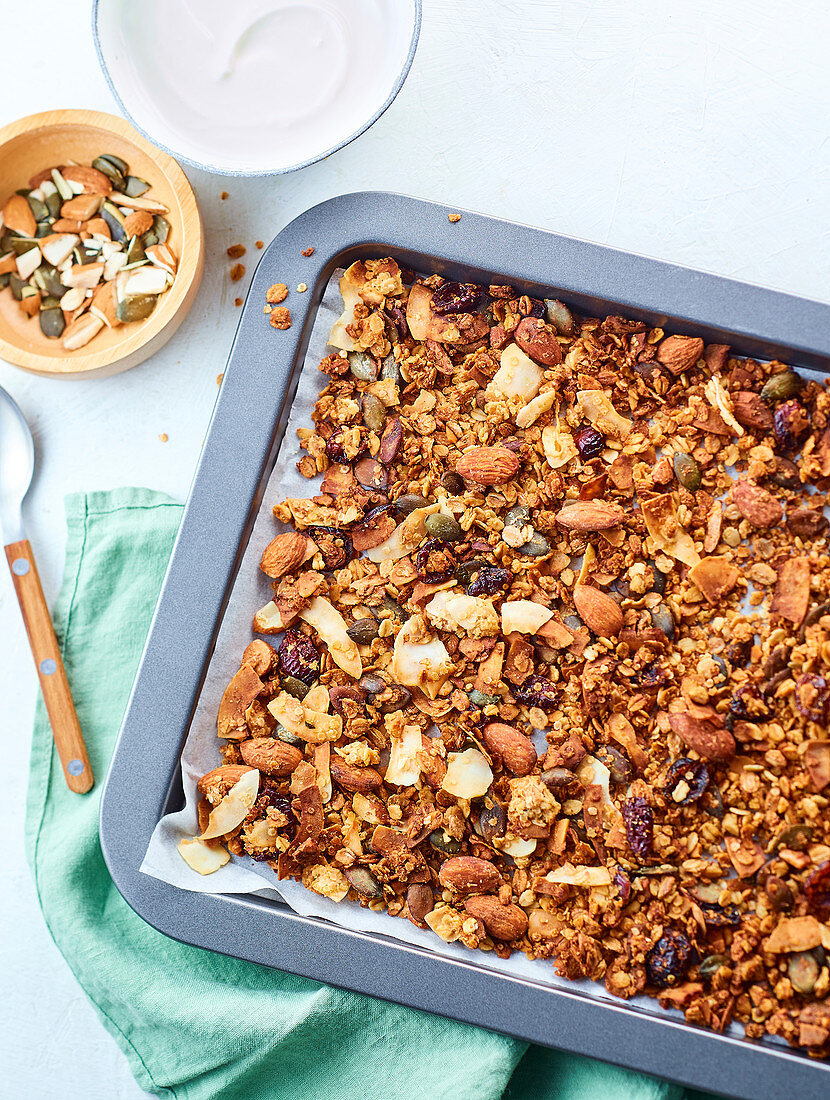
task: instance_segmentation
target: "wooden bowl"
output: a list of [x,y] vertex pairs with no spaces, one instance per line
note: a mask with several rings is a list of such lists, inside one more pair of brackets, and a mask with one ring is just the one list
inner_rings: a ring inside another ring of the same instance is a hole
[[152,185],[148,197],[156,198],[170,210],[165,216],[171,226],[169,242],[179,261],[173,285],[160,297],[154,310],[145,320],[102,330],[84,347],[72,352],[64,349],[59,339],[49,339],[42,334],[37,317],[27,318],[7,287],[0,292],[0,358],[39,375],[75,378],[105,377],[131,368],[159,350],[175,333],[193,302],[202,276],[204,253],[203,229],[194,194],[182,169],[170,156],[154,147],[122,119],[105,113],[83,110],[62,110],[34,114],[0,129],[0,205],[38,171],[71,160],[88,165],[101,153],[113,153],[129,163],[131,173],[146,179]]

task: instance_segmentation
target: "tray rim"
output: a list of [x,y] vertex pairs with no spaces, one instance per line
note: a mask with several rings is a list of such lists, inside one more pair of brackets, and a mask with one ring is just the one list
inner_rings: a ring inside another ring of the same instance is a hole
[[[727,333],[742,351],[763,356],[776,348],[793,363],[830,370],[830,305],[480,214],[387,192],[358,192],[329,199],[297,216],[264,250],[251,283],[102,794],[99,829],[105,860],[119,892],[145,921],[175,939],[495,1030],[521,1039],[579,1053],[746,1100],[768,1100],[796,1092],[805,1100],[828,1095],[830,1066],[789,1049],[721,1035],[627,1005],[496,973],[471,962],[448,959],[390,938],[344,929],[255,896],[191,894],[137,871],[178,772],[178,760],[213,642],[293,395],[292,390],[326,281],[340,262],[385,251],[427,257],[437,270],[474,267],[522,284],[555,287],[571,302],[605,299],[650,320],[663,317],[711,339]],[[308,293],[290,295],[292,329],[274,334],[261,310],[268,284],[279,279],[290,287],[306,282]],[[277,396],[278,415],[258,397],[268,385]],[[720,326],[712,322],[713,306],[725,295]],[[137,773],[142,779],[142,801],[133,798]],[[168,700],[164,714],[158,713],[157,697]],[[451,212],[462,212],[461,221],[449,224]],[[300,253],[311,244],[316,250],[310,259]],[[688,308],[679,313],[669,308],[683,301]],[[342,950],[360,940],[360,952]],[[172,668],[167,653],[178,654]]]

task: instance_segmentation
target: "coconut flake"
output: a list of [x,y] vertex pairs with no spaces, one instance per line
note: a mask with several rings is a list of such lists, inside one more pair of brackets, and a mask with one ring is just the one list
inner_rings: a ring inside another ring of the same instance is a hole
[[589,422],[605,435],[610,435],[621,441],[625,440],[629,435],[633,425],[631,420],[624,417],[616,410],[611,401],[602,390],[577,391],[577,401]]
[[387,728],[390,733],[391,748],[389,761],[385,776],[385,782],[402,786],[413,786],[421,776],[420,754],[422,749],[422,734],[418,725],[404,723],[400,714],[388,716],[401,720],[396,722],[387,722]]
[[718,375],[712,375],[704,386],[704,391],[711,404],[716,408],[727,425],[739,436],[744,435],[744,429],[735,418],[732,403]]
[[556,400],[557,395],[555,390],[550,390],[535,397],[517,413],[515,420],[517,427],[523,429],[530,426],[544,413],[551,409]]
[[198,837],[184,837],[178,845],[178,853],[193,870],[202,875],[208,875],[214,872],[229,862],[231,856],[223,846],[211,847]]
[[479,750],[471,748],[459,753],[449,753],[447,759],[447,770],[441,785],[442,789],[458,798],[470,799],[482,796],[488,792],[493,780],[493,774],[487,760]]
[[561,468],[577,456],[578,451],[571,434],[560,429],[559,417],[557,412],[554,425],[548,425],[542,429],[542,443],[546,460],[551,467],[555,469]]
[[210,814],[206,829],[201,835],[200,840],[206,840],[225,835],[240,825],[249,812],[257,797],[259,788],[260,774],[258,770],[252,769],[243,774]]
[[337,665],[353,678],[358,679],[363,673],[362,663],[356,644],[348,635],[345,621],[339,611],[324,597],[316,596],[306,608],[300,612],[300,617],[315,629],[328,648],[332,658]]
[[506,635],[514,631],[524,634],[534,634],[553,617],[553,611],[533,601],[527,600],[515,600],[502,603],[501,611],[502,632]]
[[544,370],[524,353],[515,343],[510,343],[501,351],[500,366],[487,388],[486,395],[497,395],[507,398],[519,397],[524,402],[530,402],[537,394],[544,376]]
[[448,516],[452,513],[439,502],[423,508],[413,510],[405,520],[397,526],[390,536],[382,543],[367,550],[365,555],[369,560],[378,564],[388,561],[397,561],[416,550],[426,535],[425,520],[427,516],[441,511]]
[[428,641],[414,642],[410,640],[418,628],[417,617],[413,616],[405,623],[396,636],[390,671],[397,682],[403,686],[422,688],[431,699],[435,699],[453,668],[453,663],[442,641],[437,636]]

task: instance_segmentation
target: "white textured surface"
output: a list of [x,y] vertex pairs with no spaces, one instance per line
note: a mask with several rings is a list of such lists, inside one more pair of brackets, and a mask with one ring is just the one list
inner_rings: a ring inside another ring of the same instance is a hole
[[[330,159],[291,177],[234,182],[192,172],[208,233],[208,266],[198,301],[176,338],[155,359],[120,377],[100,382],[61,382],[34,378],[0,362],[0,381],[19,401],[35,432],[41,468],[25,516],[49,599],[56,594],[63,562],[63,495],[70,491],[139,483],[185,497],[236,321],[224,249],[239,241],[268,240],[298,212],[333,194],[365,188],[398,189],[827,300],[830,271],[830,140],[827,133],[829,8],[819,0],[759,5],[753,0],[637,0],[576,4],[550,0],[425,0],[424,27],[413,71],[398,100],[370,132]],[[0,899],[0,1022],[4,1095],[117,1100],[139,1096],[124,1059],[98,1023],[45,931],[22,852],[23,786],[24,772],[36,681],[7,575],[0,576],[0,696],[7,762],[0,822],[7,852]],[[37,110],[80,106],[115,109],[95,62],[85,2],[40,0],[37,6],[4,4],[6,50],[0,124]]]

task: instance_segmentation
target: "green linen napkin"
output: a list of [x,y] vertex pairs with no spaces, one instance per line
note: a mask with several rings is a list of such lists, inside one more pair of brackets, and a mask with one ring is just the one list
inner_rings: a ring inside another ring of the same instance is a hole
[[175,942],[154,930],[126,905],[107,873],[98,838],[99,796],[181,515],[181,506],[164,495],[144,489],[125,489],[67,497],[68,541],[64,580],[53,616],[97,782],[89,796],[71,794],[63,781],[42,702],[38,702],[33,739],[26,830],[27,849],[43,914],[55,942],[106,1026],[126,1055],[138,1084],[154,1094],[179,1100],[355,1100],[499,1100],[593,1100],[690,1100],[682,1088],[583,1058],[539,1049],[492,1033]]

